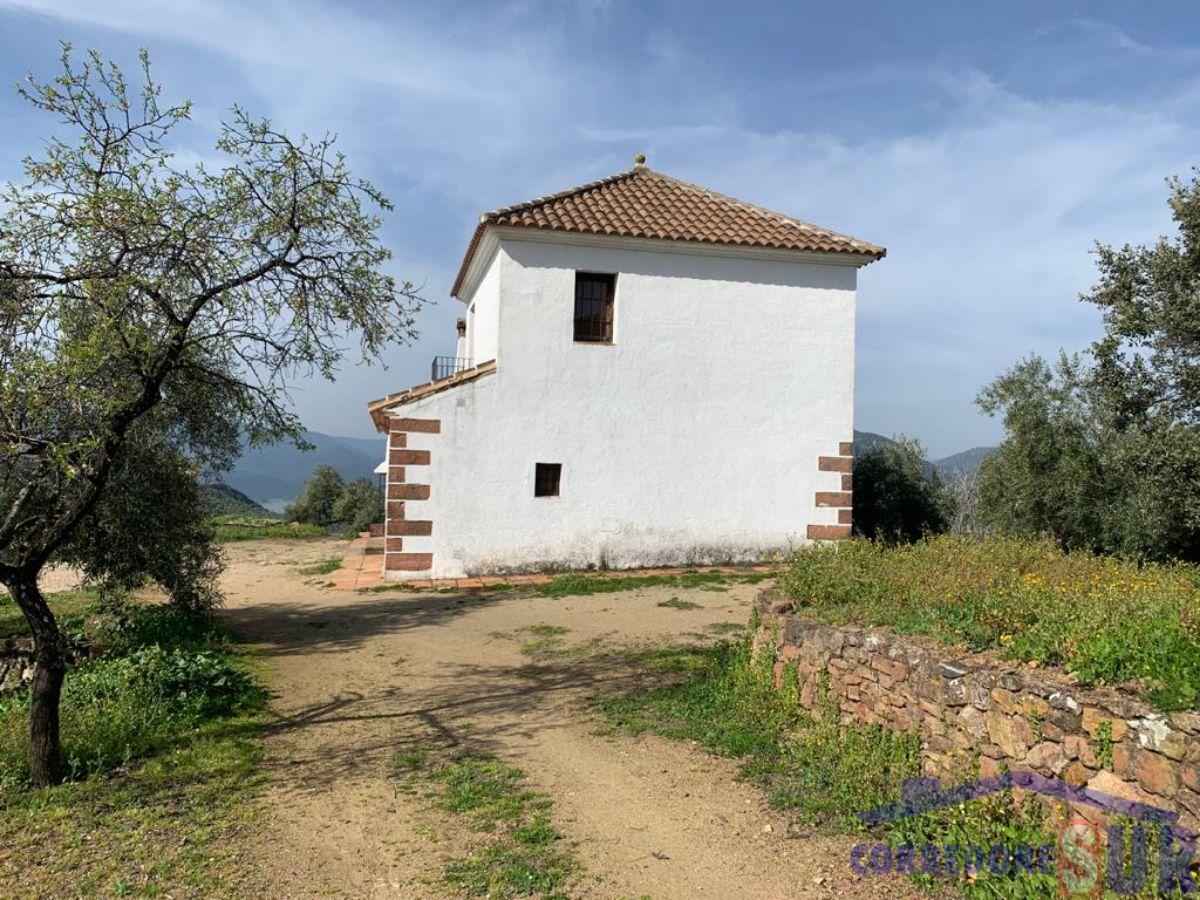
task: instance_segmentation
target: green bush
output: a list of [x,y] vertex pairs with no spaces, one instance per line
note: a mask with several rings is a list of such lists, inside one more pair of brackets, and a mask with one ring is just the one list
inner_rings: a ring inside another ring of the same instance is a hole
[[352,537],[369,529],[372,524],[384,522],[384,500],[383,493],[379,486],[370,479],[363,478],[347,484],[332,506],[332,514],[335,521],[341,524],[342,530],[347,536]]
[[953,498],[935,470],[930,470],[924,459],[924,449],[918,441],[901,437],[895,441],[875,445],[855,459],[853,476],[854,530],[859,536],[890,542],[911,542],[926,536],[946,532],[953,512]]
[[1013,660],[1063,666],[1085,684],[1139,681],[1150,700],[1163,709],[1191,708],[1200,704],[1200,569],[1190,564],[1150,564],[1142,566],[1084,552],[1064,552],[1052,541],[1001,537],[979,540],[944,535],[909,546],[887,547],[867,541],[849,541],[837,547],[811,547],[798,552],[782,577],[780,585],[801,611],[829,621],[892,627],[902,633],[931,635],[946,643],[979,649],[996,648]]
[[345,483],[339,472],[331,466],[322,465],[315,468],[311,477],[304,487],[301,494],[288,505],[284,512],[284,518],[288,521],[327,527],[337,522],[333,507],[345,489]]
[[[101,605],[92,609],[102,613],[90,639],[100,644],[104,655],[67,672],[61,706],[63,752],[72,777],[82,777],[124,765],[180,743],[206,722],[251,710],[263,701],[261,692],[242,664],[224,648],[225,637],[210,619],[166,604],[105,611]],[[28,691],[19,691],[0,700],[0,794],[23,790],[27,772]]]

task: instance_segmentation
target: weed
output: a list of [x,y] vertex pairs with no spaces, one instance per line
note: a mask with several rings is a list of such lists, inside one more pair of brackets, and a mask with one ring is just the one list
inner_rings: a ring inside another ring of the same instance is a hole
[[566,891],[581,869],[572,851],[563,846],[562,835],[552,824],[550,797],[527,788],[525,772],[484,753],[458,756],[441,765],[431,764],[423,752],[403,753],[393,762],[399,772],[424,772],[436,787],[434,802],[443,812],[466,819],[474,831],[486,836],[475,852],[449,860],[444,871],[444,882],[468,897],[511,898],[532,896],[566,898]]
[[[20,883],[34,896],[158,895],[203,896],[236,894],[241,873],[238,835],[251,826],[254,813],[251,801],[264,783],[256,768],[260,753],[261,708],[265,700],[243,657],[231,653],[227,636],[207,617],[190,615],[168,605],[101,607],[76,595],[68,599],[79,619],[89,618],[89,639],[101,645],[103,656],[68,672],[62,695],[62,740],[73,781],[45,790],[29,790],[26,780],[28,695],[21,691],[0,701],[0,842],[7,854],[0,862],[0,883]],[[53,596],[50,603],[61,609],[65,598]]]
[[[990,858],[990,848],[1041,847],[1054,843],[1044,809],[1033,796],[1015,803],[1011,792],[1006,791],[896,821],[885,828],[887,840],[894,847],[931,845],[943,848],[961,848],[965,854],[971,848],[983,848],[988,857],[981,859],[972,854],[956,859],[956,869],[962,873],[960,884],[964,896],[971,898],[1012,898],[1018,900],[1048,897],[1057,895],[1056,875],[1030,871],[1016,859],[1006,858],[993,863]],[[977,762],[973,760],[962,766],[954,781],[973,781],[979,777]],[[926,874],[914,874],[914,879],[923,886],[931,887],[942,880]]]
[[532,585],[528,588],[535,594],[554,597],[578,596],[625,591],[661,586],[682,588],[719,587],[723,589],[732,584],[753,584],[772,576],[771,573],[748,572],[744,573],[686,571],[676,574],[603,576],[577,573],[560,575],[545,583]]
[[718,636],[730,635],[740,633],[744,631],[746,627],[734,622],[716,622],[705,626],[705,631]]
[[669,599],[658,603],[657,606],[679,610],[690,610],[702,608],[702,605],[694,602],[682,600],[674,596]]
[[1028,713],[1028,720],[1035,743],[1041,743],[1044,739],[1044,716],[1035,710]]
[[559,637],[569,633],[570,629],[563,626],[557,626],[546,624],[533,624],[518,628],[516,632],[529,634],[536,637],[546,638],[553,637]]
[[334,556],[326,559],[318,563],[302,567],[298,569],[299,574],[308,576],[327,575],[337,571],[341,568],[343,560],[342,556]]
[[396,754],[392,760],[393,769],[398,772],[415,772],[424,769],[428,764],[428,754],[423,750],[406,751]]
[[1111,771],[1114,764],[1114,746],[1112,722],[1104,719],[1098,726],[1096,735],[1095,756],[1102,767]]
[[931,635],[944,642],[977,650],[993,648],[1014,660],[1062,666],[1082,684],[1142,682],[1149,700],[1164,710],[1190,708],[1200,701],[1200,628],[1194,613],[1200,601],[1200,568],[1187,564],[1133,564],[1085,552],[1065,553],[1050,541],[997,537],[980,540],[944,535],[908,546],[886,547],[864,541],[843,542],[838,548],[808,547],[795,555],[780,584],[801,612],[829,621],[891,627],[899,633]]

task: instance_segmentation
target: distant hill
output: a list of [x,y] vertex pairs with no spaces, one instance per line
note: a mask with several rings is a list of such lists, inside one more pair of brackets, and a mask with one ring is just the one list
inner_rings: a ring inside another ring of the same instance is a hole
[[272,516],[271,512],[266,508],[239,491],[226,484],[218,482],[204,485],[203,489],[206,494],[209,508],[209,515],[237,515]]
[[358,438],[334,436],[316,432],[304,432],[304,439],[315,447],[310,452],[301,452],[288,442],[255,448],[247,448],[232,470],[219,476],[223,482],[255,501],[277,512],[281,512],[284,505],[298,495],[315,468],[320,465],[331,465],[348,481],[373,476],[373,470],[384,457],[386,447],[384,438]]
[[[856,457],[869,452],[879,446],[897,443],[893,439],[874,433],[854,430],[854,453]],[[932,473],[934,465],[925,459],[922,466],[927,477]]]
[[[992,447],[980,446],[933,461],[926,460],[924,464],[927,475],[935,468],[944,476],[962,474],[973,475],[977,473],[983,462],[996,448]],[[856,456],[867,453],[877,445],[895,443],[892,439],[874,433],[855,430],[854,435],[854,447]]]
[[997,449],[996,447],[980,446],[934,461],[935,465],[939,471],[946,475],[964,474],[973,476],[977,473],[986,458]]
[[892,444],[896,441],[882,435],[876,433],[854,430],[854,452],[855,456],[864,454],[880,445]]

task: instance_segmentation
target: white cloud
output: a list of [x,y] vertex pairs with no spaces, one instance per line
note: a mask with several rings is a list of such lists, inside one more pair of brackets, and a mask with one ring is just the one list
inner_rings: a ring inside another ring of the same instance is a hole
[[[652,167],[889,246],[889,257],[862,272],[859,374],[860,427],[926,436],[937,454],[994,438],[995,427],[976,417],[971,401],[978,387],[1028,351],[1083,346],[1095,331],[1096,313],[1074,298],[1092,282],[1091,240],[1146,241],[1169,228],[1162,177],[1188,171],[1200,142],[1192,48],[1160,52],[1102,21],[1080,20],[1034,35],[1020,51],[1022,71],[997,74],[967,67],[866,60],[834,71],[797,72],[795,94],[815,104],[843,97],[879,97],[901,82],[921,130],[871,129],[871,115],[884,111],[846,99],[844,129],[803,127],[789,110],[772,122],[705,69],[667,24],[642,36],[643,67],[593,64],[571,52],[567,26],[609,28],[617,13],[602,2],[558,7],[528,1],[457,13],[388,9],[373,17],[309,0],[247,4],[177,0],[148,9],[134,0],[0,2],[0,7],[131,34],[162,57],[175,42],[230,61],[233,68],[221,76],[250,86],[288,130],[335,130],[354,163],[388,188],[399,207],[393,226],[407,270],[441,296],[478,211],[562,188],[625,168],[635,150],[648,153]],[[345,432],[362,428],[352,404],[421,376],[427,353],[445,352],[458,306],[445,300],[427,315],[429,334],[421,353],[397,352],[393,373],[350,373],[337,388],[342,401],[309,408],[316,428]],[[1079,93],[1104,63],[1136,68],[1151,58],[1173,76],[1163,83],[1122,83],[1123,96]],[[1059,58],[1071,91],[1037,91],[1038,67],[1055,67]],[[1073,57],[1063,49],[1087,45]]]

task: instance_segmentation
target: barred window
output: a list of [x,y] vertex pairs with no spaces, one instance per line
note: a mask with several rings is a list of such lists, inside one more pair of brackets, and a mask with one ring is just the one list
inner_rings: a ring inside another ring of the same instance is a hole
[[578,342],[612,343],[613,337],[615,274],[601,274],[577,272],[575,287],[574,339]]

